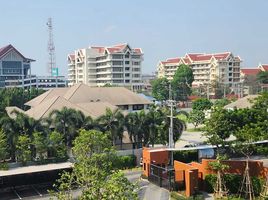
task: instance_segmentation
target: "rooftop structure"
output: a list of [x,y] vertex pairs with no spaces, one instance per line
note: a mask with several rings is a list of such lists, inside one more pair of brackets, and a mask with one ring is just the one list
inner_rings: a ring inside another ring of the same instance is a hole
[[[112,110],[119,108],[124,111],[134,111],[138,110],[147,109],[151,102],[144,98],[123,87],[91,87],[87,85],[79,83],[69,88],[55,88],[48,91],[44,93],[33,99],[25,104],[31,107],[30,109],[24,112],[26,114],[31,117],[35,119],[39,119],[48,116],[52,110],[60,110],[64,107],[70,108],[82,111],[86,116],[90,116],[96,118],[106,113],[106,108],[110,108]],[[12,111],[15,107],[7,107],[6,109],[10,117],[12,117]]]
[[246,96],[235,101],[223,107],[226,109],[234,110],[232,109],[236,108],[238,109],[247,108],[251,108],[253,104],[252,101],[253,100],[259,96],[260,95],[250,95]]
[[78,49],[73,53],[68,55],[68,73],[69,87],[77,83],[82,83],[87,84],[91,86],[103,86],[106,84],[121,86],[127,87],[132,90],[140,90],[142,85],[141,78],[141,70],[143,58],[143,51],[139,48],[132,48],[127,44],[120,44],[109,47],[99,46],[94,46],[82,49]]

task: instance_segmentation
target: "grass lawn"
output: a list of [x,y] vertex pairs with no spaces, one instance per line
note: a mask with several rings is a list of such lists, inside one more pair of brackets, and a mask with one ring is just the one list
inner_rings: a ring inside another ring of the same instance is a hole
[[190,128],[185,131],[192,132],[203,132],[204,131],[204,127],[199,127],[195,128]]

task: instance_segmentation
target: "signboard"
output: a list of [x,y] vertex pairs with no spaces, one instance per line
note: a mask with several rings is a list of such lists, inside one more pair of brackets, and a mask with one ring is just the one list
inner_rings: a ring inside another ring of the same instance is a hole
[[56,67],[57,68],[52,68],[52,74],[51,72],[52,76],[56,77],[54,76],[58,76],[59,72],[58,74],[58,68]]

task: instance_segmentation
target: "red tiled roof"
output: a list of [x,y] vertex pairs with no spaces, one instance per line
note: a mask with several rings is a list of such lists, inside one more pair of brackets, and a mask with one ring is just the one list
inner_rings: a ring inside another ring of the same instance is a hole
[[243,73],[245,75],[256,75],[262,70],[258,69],[241,69],[241,73]]
[[162,64],[168,64],[175,63],[179,63],[181,59],[182,58],[170,58],[165,61],[161,61]]
[[264,70],[264,71],[268,71],[268,64],[265,64],[261,65]]
[[69,54],[69,56],[71,60],[75,60],[75,55],[73,54]]
[[98,53],[104,53],[105,49],[105,47],[90,47],[93,49],[97,49],[98,51]]
[[141,54],[142,52],[141,48],[135,48],[133,49],[135,53]]
[[35,60],[28,58],[24,57],[17,49],[10,44],[4,47],[0,48],[0,58],[1,58],[6,55],[6,52],[7,54],[10,50],[14,49],[12,50],[16,51],[16,53],[20,55],[23,59],[31,61],[35,61]]

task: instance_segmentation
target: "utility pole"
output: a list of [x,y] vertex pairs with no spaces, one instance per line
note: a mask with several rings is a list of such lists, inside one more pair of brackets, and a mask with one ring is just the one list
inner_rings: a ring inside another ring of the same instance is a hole
[[[172,100],[171,83],[169,86],[169,95],[168,106],[170,106],[170,119],[169,136],[169,141],[168,148],[170,149],[174,148],[173,133],[173,128],[174,130],[173,123],[173,107],[176,106],[176,104],[175,106],[176,101]],[[173,164],[173,151],[170,151],[170,160],[172,166]]]

